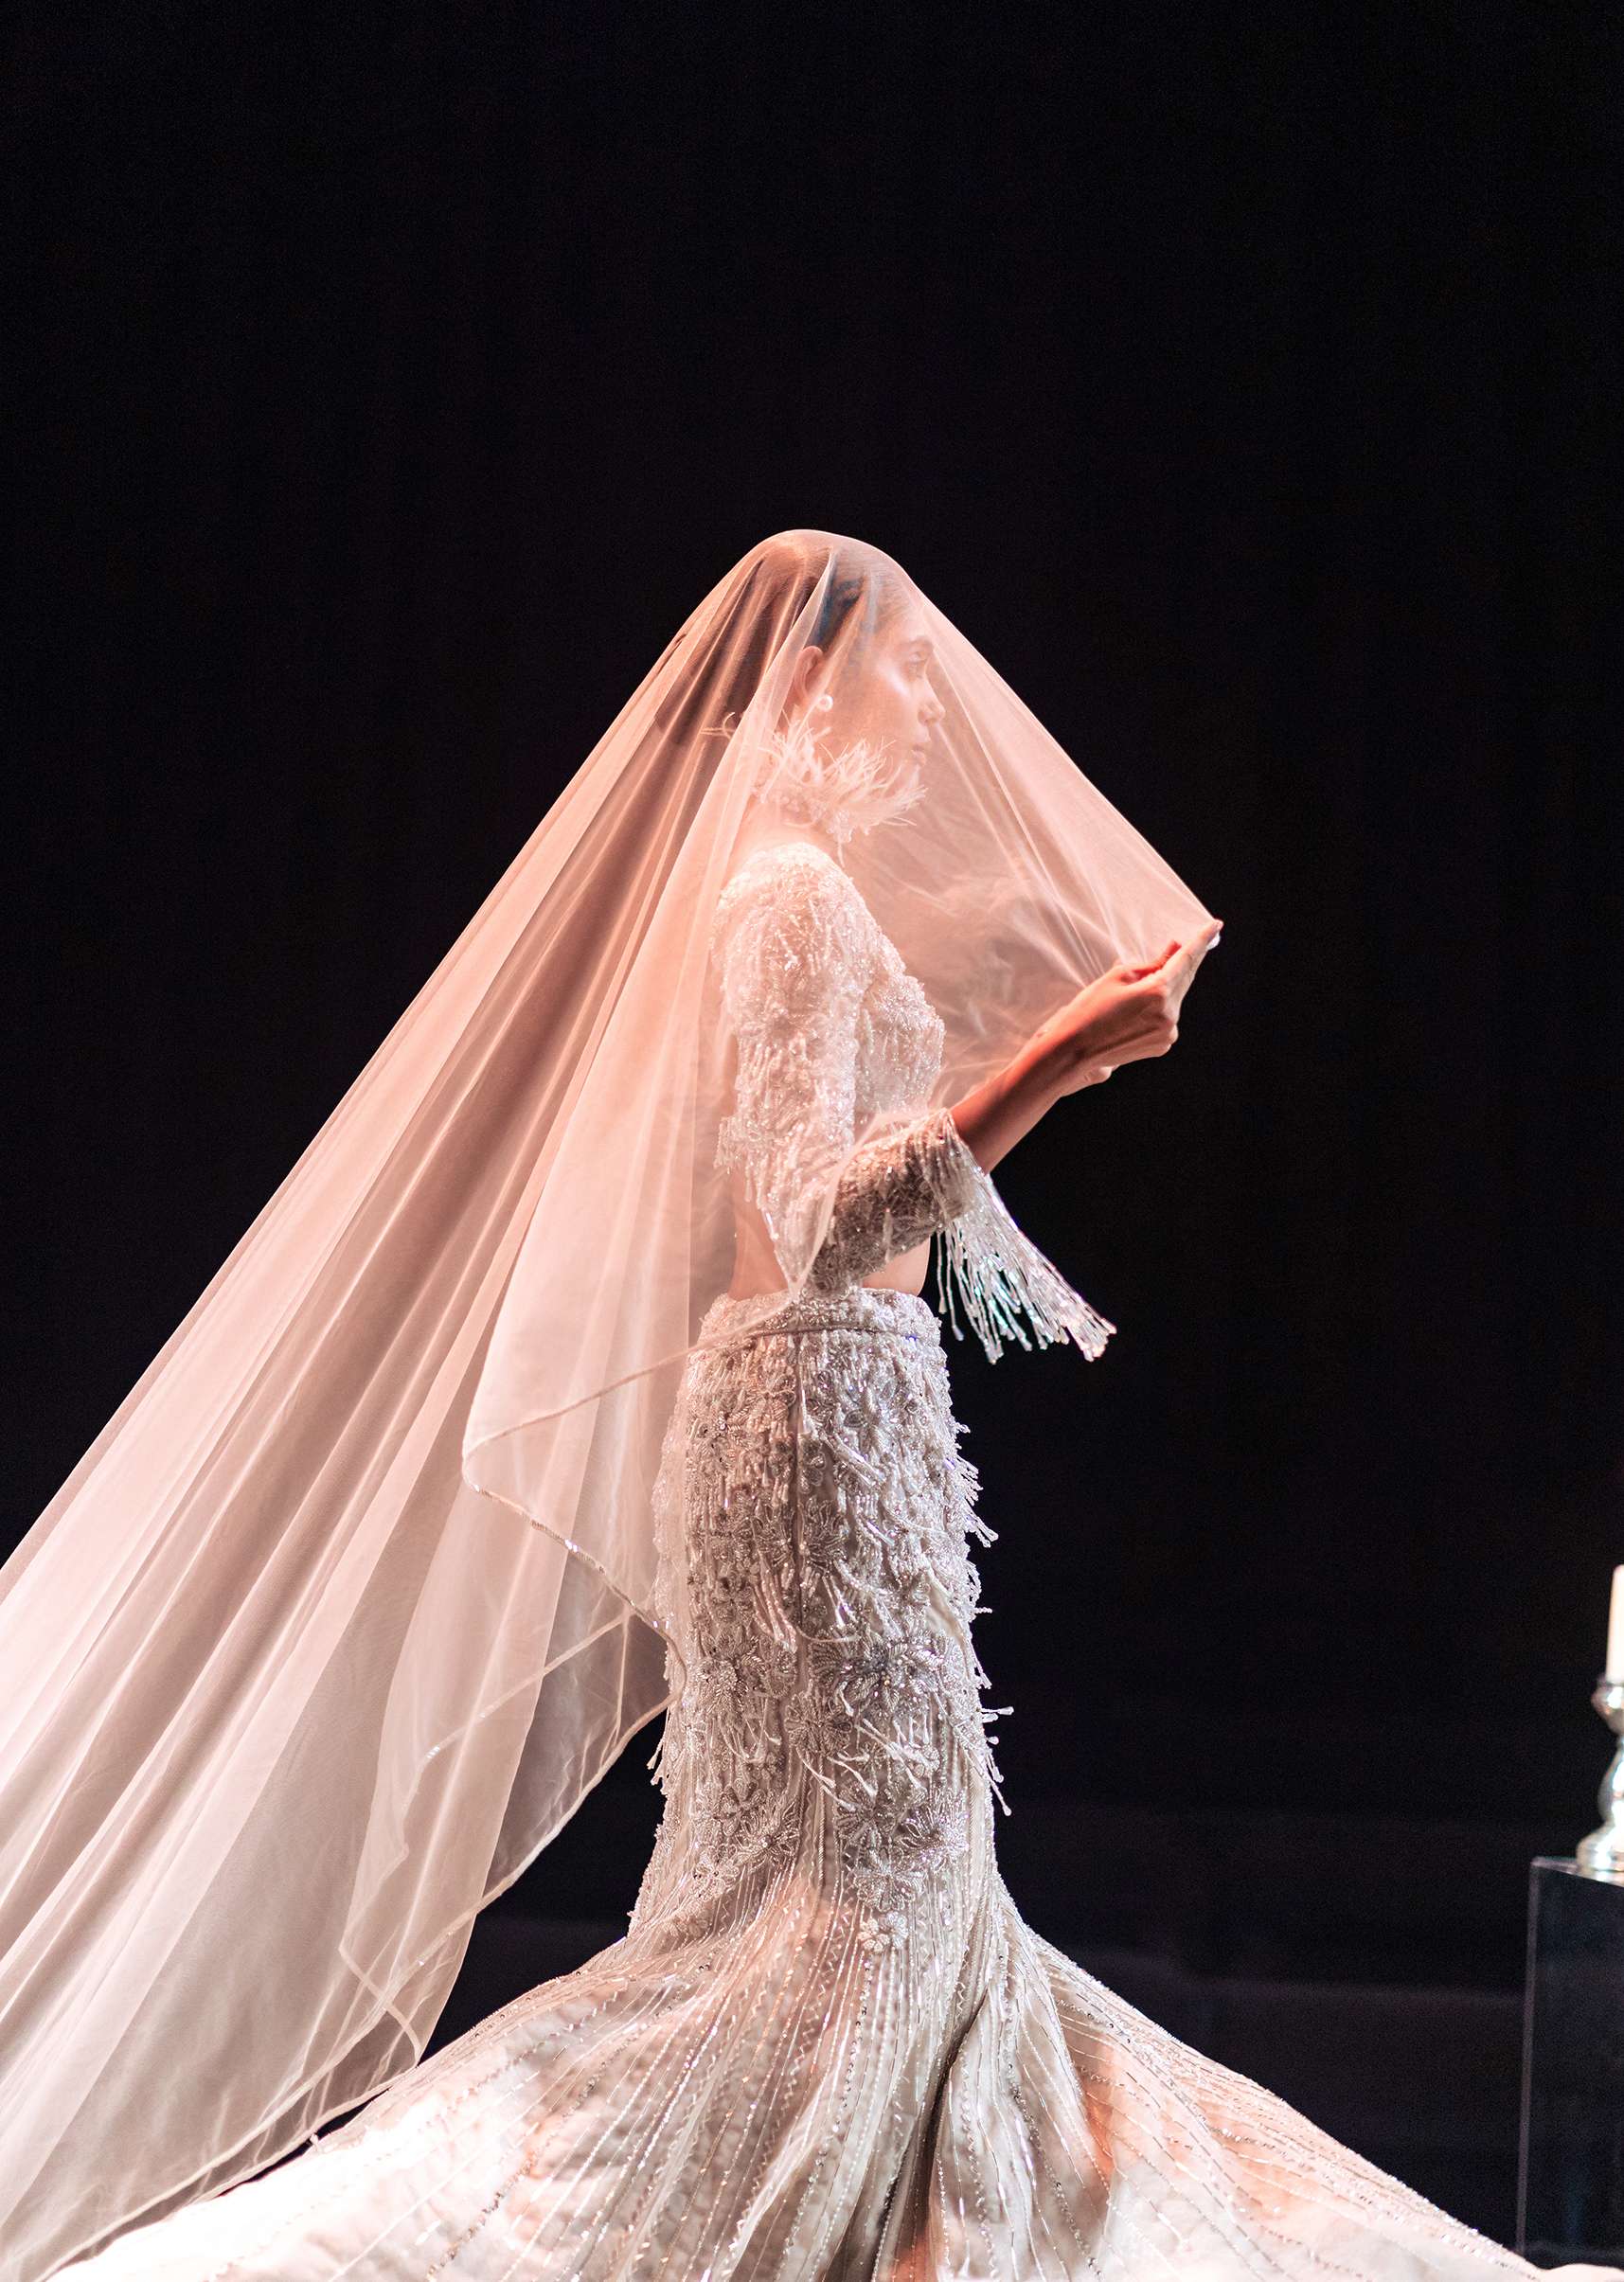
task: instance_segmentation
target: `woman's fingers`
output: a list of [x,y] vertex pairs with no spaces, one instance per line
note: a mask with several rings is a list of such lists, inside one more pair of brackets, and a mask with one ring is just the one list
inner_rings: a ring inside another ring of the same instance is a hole
[[1166,969],[1166,983],[1171,1010],[1176,1014],[1200,965],[1221,932],[1221,922],[1211,920],[1203,927]]
[[1154,957],[1135,964],[1120,962],[1079,994],[1075,1007],[1096,1037],[1103,1029],[1100,1055],[1125,1061],[1165,1051],[1177,1035],[1177,1019],[1183,998],[1198,966],[1221,933],[1222,921],[1208,918],[1188,939],[1169,938]]
[[1126,979],[1145,979],[1176,962],[1192,970],[1221,934],[1222,921],[1212,918],[1205,922],[1189,939],[1171,938],[1154,957],[1141,964],[1125,966],[1120,971]]
[[1198,960],[1211,945],[1222,930],[1222,921],[1213,919],[1205,922],[1201,928],[1181,945],[1182,953],[1187,958]]
[[1187,983],[1217,938],[1222,929],[1222,921],[1208,920],[1182,948],[1176,959],[1171,962],[1170,972],[1176,971],[1179,980]]
[[1172,938],[1154,957],[1143,963],[1120,966],[1119,972],[1123,978],[1129,980],[1144,979],[1159,971],[1180,948],[1179,938]]

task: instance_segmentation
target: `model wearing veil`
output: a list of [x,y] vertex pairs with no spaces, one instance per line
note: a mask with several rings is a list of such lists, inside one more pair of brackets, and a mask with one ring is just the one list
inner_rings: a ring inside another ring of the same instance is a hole
[[[1125,1064],[1163,1055],[1217,923],[889,557],[844,538],[798,530],[754,548],[695,612],[0,1578],[0,2236],[5,2277],[498,2282],[1072,2282],[1091,2276],[1449,2278],[1535,2270],[1140,2014],[1028,1929],[999,1879],[971,1542],[991,1535],[951,1403],[943,1333],[1100,1353],[1112,1329],[1008,1214],[990,1171],[1041,1114]],[[625,1938],[420,2059],[478,1908],[526,1865],[637,1729],[663,1710],[663,1818]],[[325,2120],[366,2098],[358,2115],[275,2168]]]

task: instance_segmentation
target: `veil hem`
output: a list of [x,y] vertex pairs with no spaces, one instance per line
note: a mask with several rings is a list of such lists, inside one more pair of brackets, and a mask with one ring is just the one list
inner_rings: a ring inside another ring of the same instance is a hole
[[[446,1925],[441,1937],[449,1937],[476,1917],[523,1876],[606,1776],[642,1729],[669,1709],[674,1698],[669,1695],[663,1702],[638,1717],[626,1730],[600,1767],[573,1801],[507,1874],[485,1892],[480,1900]],[[176,2202],[212,2167],[206,2161],[185,2178],[162,2189],[110,2228],[83,2237],[56,2259],[43,2282],[75,2261],[93,2255],[137,2228],[158,2204]],[[367,2107],[419,2067],[433,2031],[432,2025],[408,2061],[366,2089],[323,2109],[306,2133],[305,2145],[314,2144],[324,2126],[348,2111]],[[258,2162],[247,2165],[208,2191],[211,2201],[278,2165],[298,2145],[296,2133]],[[415,2034],[386,1999],[368,2015],[355,2041],[386,2017],[399,2021],[410,2045]],[[292,2105],[331,2068],[313,2071],[294,2088],[284,2107]],[[262,2125],[242,2133],[222,2160],[229,2162]],[[363,1975],[363,1986],[373,1985]]]

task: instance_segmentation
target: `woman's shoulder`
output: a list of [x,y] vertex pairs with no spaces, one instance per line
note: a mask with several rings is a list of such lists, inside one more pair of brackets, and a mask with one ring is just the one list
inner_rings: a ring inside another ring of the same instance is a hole
[[728,881],[723,897],[791,885],[847,892],[855,898],[859,894],[849,876],[828,849],[811,840],[792,838],[762,845],[747,856]]
[[866,934],[874,925],[863,897],[848,873],[826,849],[810,841],[792,839],[769,845],[754,851],[729,879],[719,897],[714,933],[717,938],[750,914],[784,923],[817,927],[843,926]]

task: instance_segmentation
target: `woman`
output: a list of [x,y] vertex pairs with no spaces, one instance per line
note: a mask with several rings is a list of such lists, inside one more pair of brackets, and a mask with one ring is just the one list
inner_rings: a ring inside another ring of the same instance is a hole
[[[788,532],[754,550],[693,616],[456,951],[245,1242],[245,1313],[189,1319],[152,1386],[202,1451],[167,1475],[143,1453],[141,1387],[46,1518],[87,1553],[104,1473],[158,1519],[13,1756],[37,1901],[65,1902],[78,1935],[22,1931],[6,2098],[38,2209],[8,2273],[117,2277],[886,2277],[1283,2273],[1403,2278],[1532,2270],[1130,2007],[1026,1928],[997,1876],[970,1537],[990,1538],[951,1406],[939,1316],[963,1312],[994,1360],[1009,1339],[1102,1351],[1109,1326],[1009,1219],[990,1170],[1058,1100],[1173,1043],[1183,998],[1219,927],[886,556],[827,533]],[[413,2066],[477,1906],[526,1862],[639,1724],[664,1707],[664,1817],[625,1939]],[[88,1673],[112,1673],[157,1608],[200,1635],[84,1752]],[[388,2079],[363,2112],[289,2164],[247,2178],[329,2113]],[[155,1601],[150,1570],[210,1582],[209,1621],[177,1590]],[[232,1685],[191,1709],[224,1644]],[[136,1965],[153,1917],[187,1930]],[[259,1745],[220,1759],[215,1734],[233,1723]],[[196,1417],[207,1364],[231,1399]],[[937,1308],[922,1296],[933,1235],[940,1242]],[[46,1573],[47,1542],[0,1613]]]

